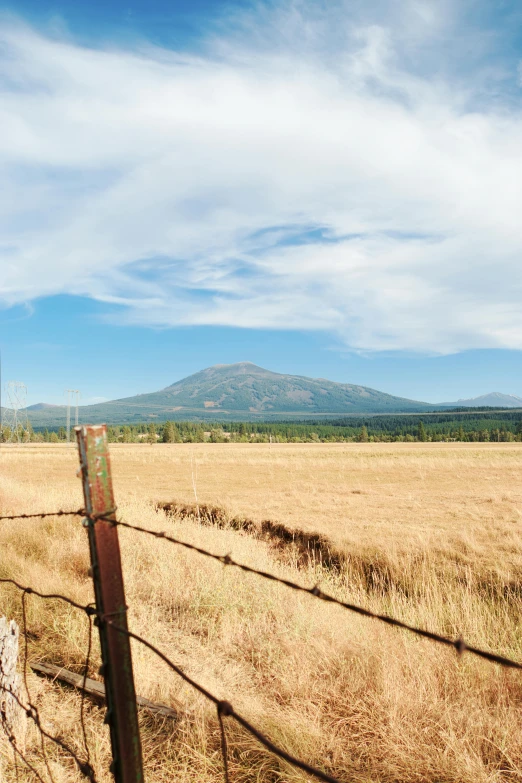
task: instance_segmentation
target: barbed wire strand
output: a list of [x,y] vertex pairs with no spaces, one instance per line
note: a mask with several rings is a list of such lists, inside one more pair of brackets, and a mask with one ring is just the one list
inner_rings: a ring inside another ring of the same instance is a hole
[[[26,692],[28,703],[28,708],[26,708],[26,713],[34,722],[38,728],[41,738],[42,753],[50,779],[54,783],[54,779],[50,767],[46,751],[44,738],[49,739],[68,753],[73,758],[82,774],[94,783],[96,779],[89,759],[84,763],[67,743],[63,740],[50,734],[42,728],[40,715],[37,707],[32,700],[28,686],[27,674],[28,660],[27,621],[27,616],[25,600],[27,594],[27,590],[22,591],[22,607],[23,627],[25,643],[24,646],[24,685]],[[20,706],[25,707],[19,702]],[[19,701],[17,697],[14,698]]]
[[[116,509],[97,515],[87,515],[85,509],[79,509],[75,511],[61,511],[42,514],[0,517],[0,521],[4,519],[19,519],[58,515],[85,515],[94,521],[100,519],[116,525],[155,537],[196,552],[226,565],[234,566],[241,570],[284,585],[292,589],[309,594],[326,602],[332,603],[352,612],[410,632],[438,643],[452,647],[460,654],[466,651],[483,659],[505,666],[522,670],[522,664],[506,657],[467,644],[462,638],[452,639],[406,623],[390,616],[373,612],[360,606],[344,602],[320,590],[317,584],[310,589],[289,580],[235,561],[230,555],[218,555],[188,542],[173,537],[162,531],[155,531],[112,518],[107,515],[115,513]],[[33,593],[43,598],[53,598],[65,600],[77,608],[85,610],[85,607],[59,594],[44,594],[27,587],[27,593]],[[14,580],[0,579],[0,583],[8,581],[20,589],[24,589]]]
[[[28,646],[27,623],[27,611],[26,602],[27,592],[23,591],[21,596],[22,622],[24,641],[23,674],[23,679],[26,696],[29,704],[32,706],[32,701],[28,683],[27,669],[28,665]],[[44,735],[41,731],[39,735],[42,751],[42,755],[51,783],[55,783],[46,752],[45,741]],[[40,718],[36,705],[34,709],[38,725]]]
[[[37,771],[25,757],[23,753],[18,749],[16,742],[16,738],[11,727],[8,724],[5,706],[5,702],[4,702],[0,711],[0,721],[3,729],[8,741],[12,748],[16,779],[18,782],[18,763],[17,759],[19,754],[22,760],[41,782],[41,783],[45,783],[45,782]],[[1,659],[0,660],[0,671],[3,676],[4,672]],[[10,692],[10,689],[4,689],[4,691]]]
[[57,516],[81,516],[85,515],[84,509],[83,509],[69,511],[65,510],[61,510],[50,512],[34,513],[28,514],[8,515],[0,516],[0,521],[29,519],[42,518]]
[[91,615],[96,615],[97,611],[92,605],[83,605],[64,595],[56,593],[43,593],[31,587],[23,585],[11,578],[0,578],[0,583],[10,584],[29,595],[34,595],[42,599],[57,600],[62,601],[75,608],[85,612]]
[[313,588],[306,587],[272,573],[260,570],[234,560],[229,554],[219,555],[185,541],[173,537],[162,531],[156,531],[104,516],[97,516],[96,519],[102,519],[112,524],[152,536],[195,552],[219,562],[224,565],[236,567],[243,571],[286,586],[294,590],[308,594],[323,601],[340,606],[344,609],[371,619],[377,620],[391,626],[405,630],[432,641],[454,648],[459,655],[467,651],[474,655],[503,666],[522,670],[522,663],[497,654],[467,644],[462,638],[452,639],[430,631],[408,624],[389,615],[376,613],[361,606],[345,602],[323,591],[316,584]]
[[[0,517],[0,521],[7,519],[43,518],[47,516],[84,515],[94,521],[100,520],[158,538],[208,557],[226,566],[234,566],[247,573],[253,574],[336,605],[355,613],[413,633],[429,640],[453,647],[460,654],[466,651],[481,658],[508,667],[522,670],[522,663],[469,645],[461,637],[455,640],[406,623],[388,615],[376,613],[357,605],[344,602],[320,590],[318,586],[308,588],[286,579],[233,560],[230,554],[220,555],[169,535],[162,531],[155,531],[112,518],[116,509],[97,515],[87,515],[84,509],[75,511],[63,511]],[[92,605],[82,605],[64,595],[53,593],[44,593],[23,585],[12,579],[1,578],[0,583],[10,584],[22,591],[25,645],[24,676],[26,678],[27,654],[27,630],[25,626],[25,598],[29,593],[44,599],[62,600],[73,607],[86,612],[89,618],[89,640],[88,659],[90,655],[92,627],[90,621],[90,615],[96,615],[96,621],[108,623],[117,630],[136,640],[151,650],[185,681],[206,698],[216,705],[220,729],[225,783],[229,783],[228,752],[223,717],[231,717],[273,754],[295,767],[328,783],[340,783],[336,779],[296,758],[277,746],[233,709],[229,702],[220,700],[187,675],[156,647],[142,637],[118,626],[108,618],[101,616]],[[34,721],[42,735],[54,742],[74,758],[82,774],[95,783],[95,776],[89,760],[83,763],[67,744],[46,732],[41,725],[38,712],[33,704],[23,705],[15,694],[8,690],[30,718]],[[24,757],[16,745],[16,739],[9,733],[2,715],[2,725],[15,751],[39,779],[43,783],[41,776]],[[89,751],[83,719],[83,696],[81,713],[85,747],[88,755]],[[88,660],[84,672],[84,686],[87,677]],[[43,743],[42,748],[47,763]]]
[[[0,711],[0,722],[2,723],[2,727],[13,750],[15,759],[19,756],[24,764],[29,768],[41,783],[45,783],[44,780],[36,769],[27,759],[20,749],[18,748],[15,735],[10,730],[6,718],[4,710]],[[11,693],[10,689],[5,689],[6,693]],[[15,764],[16,773],[18,776],[18,768]]]
[[97,783],[94,771],[90,765],[80,759],[75,752],[65,741],[58,737],[52,735],[42,727],[38,711],[34,704],[28,702],[27,705],[23,703],[15,692],[10,688],[4,688],[5,692],[10,694],[15,700],[19,706],[25,713],[35,724],[42,735],[54,743],[63,750],[70,755],[77,765],[80,772],[93,783]]
[[[272,753],[296,767],[328,783],[340,783],[336,779],[295,758],[274,744],[233,709],[228,702],[220,700],[188,676],[157,648],[145,639],[130,631],[122,629],[109,619],[100,615],[91,605],[82,605],[61,594],[46,594],[23,585],[12,579],[2,578],[0,583],[7,583],[14,586],[24,594],[33,594],[43,599],[61,600],[70,605],[85,612],[90,616],[96,614],[95,622],[106,622],[119,631],[137,640],[152,651],[180,676],[200,693],[215,704],[219,712],[220,719],[224,716],[230,716],[243,727]],[[94,771],[88,762],[82,762],[67,744],[46,732],[42,727],[38,715],[35,711],[34,705],[25,706],[14,693],[10,691],[19,705],[36,724],[43,735],[60,746],[73,757],[83,775],[96,783]],[[225,736],[225,743],[222,747],[225,774],[228,775],[228,765]],[[41,783],[46,783],[40,778]]]
[[[3,577],[0,582],[13,585],[22,592],[22,605],[23,633],[25,641],[24,654],[24,685],[28,698],[28,705],[23,704],[15,692],[9,689],[4,690],[10,693],[18,704],[33,721],[36,725],[41,735],[53,742],[72,757],[81,773],[93,783],[96,783],[95,773],[90,763],[90,759],[82,761],[75,752],[64,740],[52,735],[42,727],[37,707],[32,703],[27,685],[27,640],[28,634],[26,624],[25,595],[34,595],[42,599],[60,600],[73,607],[85,612],[89,617],[97,614],[96,609],[90,605],[82,605],[64,595],[43,593],[27,586],[22,585],[15,580]],[[42,754],[47,763],[46,753],[42,744]],[[52,774],[48,768],[49,775],[52,781]],[[2,670],[0,660],[0,672]]]
[[190,677],[165,654],[146,639],[132,632],[117,625],[102,615],[98,617],[98,622],[105,622],[119,632],[139,642],[149,649],[186,682],[190,685],[208,700],[214,703],[222,717],[231,717],[253,736],[273,754],[295,767],[327,783],[340,783],[339,780],[304,762],[288,753],[273,743],[261,732],[249,723],[246,719],[236,712],[230,703],[219,699],[205,688]]

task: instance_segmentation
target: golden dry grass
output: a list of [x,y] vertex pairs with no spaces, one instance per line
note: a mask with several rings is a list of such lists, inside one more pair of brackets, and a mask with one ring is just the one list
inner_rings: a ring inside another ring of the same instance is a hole
[[[340,597],[453,636],[461,632],[468,641],[522,660],[521,448],[519,444],[350,444],[314,445],[190,444],[112,447],[116,496],[122,517],[145,526],[166,529],[187,540],[310,585],[317,582]],[[461,661],[450,651],[233,570],[130,531],[120,530],[131,627],[151,640],[187,671],[289,750],[344,781],[491,783],[522,780],[521,675],[465,656]],[[177,726],[141,715],[147,780],[222,781],[218,728],[213,710],[142,647],[133,647],[138,692],[152,700],[185,704],[186,716]],[[62,592],[83,603],[92,599],[85,534],[77,518],[1,524],[1,574],[45,590]],[[0,513],[79,507],[82,501],[74,448],[36,445],[0,451]],[[222,505],[230,515],[277,520],[288,527],[323,533],[344,557],[340,572],[302,559],[295,547],[281,547],[239,531],[201,526],[196,519],[167,518],[152,507],[155,501],[195,502]],[[29,598],[30,656],[80,670],[85,656],[86,618],[61,605]],[[231,754],[231,779],[237,783],[308,780],[263,751],[256,742],[232,724],[228,726]],[[30,675],[29,686],[40,707],[43,721],[81,750],[78,695]],[[88,705],[87,724],[99,781],[108,780],[108,739],[100,708]],[[79,779],[71,763],[49,746],[55,781]],[[20,598],[12,588],[1,589],[1,612],[20,620]],[[8,748],[3,748],[4,775],[8,781],[15,776]],[[28,734],[28,753],[41,770],[34,734]],[[100,663],[95,653],[91,674]]]

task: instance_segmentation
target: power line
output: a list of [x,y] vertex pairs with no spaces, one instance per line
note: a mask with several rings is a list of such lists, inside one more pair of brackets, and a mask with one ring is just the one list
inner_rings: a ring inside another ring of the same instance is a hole
[[78,410],[80,395],[80,391],[76,389],[67,389],[63,392],[67,394],[67,409],[66,428],[66,432],[67,442],[70,442],[71,416],[70,417],[71,409],[71,401],[73,401],[75,405],[75,423],[78,427]]
[[3,412],[3,429],[8,431],[7,442],[22,442],[29,439],[30,433],[30,425],[27,412],[27,387],[22,381],[10,381],[6,384],[5,389],[7,396],[7,406]]

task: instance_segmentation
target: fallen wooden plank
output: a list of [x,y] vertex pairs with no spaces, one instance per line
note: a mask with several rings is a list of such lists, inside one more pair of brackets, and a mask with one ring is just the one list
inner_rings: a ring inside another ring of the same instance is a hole
[[[47,663],[38,663],[34,662],[29,664],[32,670],[39,674],[65,683],[85,692],[88,695],[98,700],[105,700],[105,687],[103,683],[87,678],[84,685],[84,677],[67,669]],[[174,719],[179,719],[182,712],[181,705],[178,709],[174,709],[165,705],[155,703],[141,696],[136,697],[138,707],[145,709],[155,714]]]

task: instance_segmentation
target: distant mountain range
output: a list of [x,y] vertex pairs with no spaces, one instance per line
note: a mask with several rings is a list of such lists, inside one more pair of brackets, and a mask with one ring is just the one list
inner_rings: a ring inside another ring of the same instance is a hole
[[[522,398],[494,393],[473,399],[435,405],[394,396],[363,386],[277,373],[259,367],[249,362],[227,365],[215,365],[177,382],[160,391],[93,405],[80,407],[81,422],[118,424],[185,419],[212,420],[248,420],[274,418],[300,418],[312,416],[431,412],[446,408],[487,406],[507,408],[522,407]],[[39,403],[27,408],[33,427],[56,427],[64,424],[66,407]]]
[[464,399],[460,399],[456,402],[442,403],[437,407],[482,407],[511,408],[522,408],[522,398],[512,395],[508,395],[497,392],[493,392],[476,398]]

